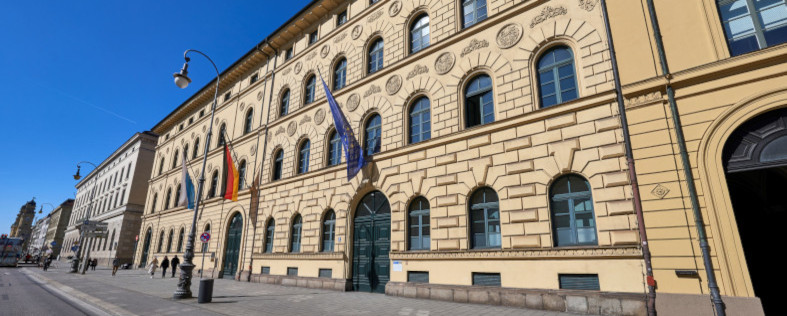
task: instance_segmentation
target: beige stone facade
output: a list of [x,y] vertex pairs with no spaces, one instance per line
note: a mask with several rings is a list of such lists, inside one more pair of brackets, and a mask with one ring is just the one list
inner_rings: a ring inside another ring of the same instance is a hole
[[58,257],[63,247],[70,248],[70,245],[63,245],[65,231],[69,222],[74,203],[74,199],[68,199],[62,203],[50,213],[50,222],[46,234],[46,238],[45,245],[51,245],[52,242],[55,242],[55,246],[50,247],[53,251],[51,255],[54,259]]
[[[212,137],[206,140],[215,81],[201,89],[153,128],[159,137],[141,231],[137,260],[179,254],[180,231],[189,232],[193,211],[174,205],[181,177],[180,155],[187,155],[190,173],[197,183],[206,141],[209,145],[203,204],[197,218],[197,236],[209,227],[212,237],[204,252],[198,243],[195,264],[210,275],[294,285],[357,289],[358,236],[356,216],[365,196],[379,191],[390,205],[389,237],[385,269],[389,271],[388,294],[424,297],[409,279],[409,272],[428,272],[428,284],[453,286],[450,299],[436,288],[426,289],[432,298],[477,302],[466,295],[483,287],[474,286],[474,273],[498,274],[501,288],[541,291],[532,305],[528,293],[520,305],[582,312],[605,311],[586,297],[584,310],[575,308],[566,297],[621,292],[636,298],[609,313],[644,309],[645,270],[625,153],[623,132],[614,87],[606,31],[598,1],[486,1],[488,18],[464,28],[462,1],[391,1],[316,1],[222,73]],[[721,290],[732,309],[757,306],[746,265],[724,179],[720,153],[729,134],[746,119],[782,106],[779,82],[783,82],[783,46],[730,58],[715,1],[667,1],[656,4],[676,95]],[[678,277],[674,270],[695,270],[703,277],[703,266],[665,88],[645,0],[608,2],[618,56],[635,159],[659,293],[699,297],[700,313],[707,312],[707,279]],[[334,122],[318,76],[313,101],[306,94],[311,76],[321,73],[330,87],[334,87],[334,68],[345,57],[347,86],[332,92],[364,147],[368,122],[375,114],[381,117],[380,151],[358,175],[347,181],[346,163],[330,166],[329,149]],[[590,187],[594,244],[570,246],[557,245],[554,184],[568,174],[587,181]],[[554,106],[542,107],[539,71],[541,57],[560,45],[571,49],[578,97]],[[245,184],[236,203],[209,195],[213,174],[221,174],[223,150],[218,146],[220,126],[225,126],[236,163],[245,163]],[[493,189],[499,200],[499,247],[474,248],[473,193]],[[494,122],[468,128],[468,84],[480,75],[490,76],[492,87]],[[414,200],[423,196],[429,204],[429,248],[425,251],[411,251],[409,211]],[[431,137],[424,142],[410,143],[410,108],[419,97],[428,97]],[[429,14],[430,46],[410,54],[410,27],[421,14]],[[599,292],[565,292],[560,275],[597,275]],[[237,213],[243,221],[238,258],[227,258],[230,226]],[[378,38],[384,40],[383,69],[369,74],[370,50]],[[324,251],[325,216],[335,212],[333,251]],[[255,177],[261,179],[259,204],[253,205],[249,185]],[[298,158],[304,141],[310,141],[307,173]],[[281,179],[275,179],[274,166],[277,154],[282,152]],[[284,97],[290,102],[286,115],[280,114]],[[275,222],[272,241],[267,236],[269,224]],[[344,11],[349,21],[336,26]],[[563,297],[558,305],[549,295]],[[291,240],[300,235],[299,249]],[[294,224],[301,219],[300,234]],[[312,31],[318,39],[310,44]],[[249,114],[253,125],[246,129]]]

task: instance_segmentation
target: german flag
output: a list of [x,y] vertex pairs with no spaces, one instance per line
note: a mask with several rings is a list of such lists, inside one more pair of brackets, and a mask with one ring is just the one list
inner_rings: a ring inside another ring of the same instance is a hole
[[225,153],[223,161],[223,178],[224,180],[222,186],[223,198],[234,201],[238,201],[239,174],[238,169],[234,165],[228,144],[223,139],[223,135],[221,135],[224,145]]

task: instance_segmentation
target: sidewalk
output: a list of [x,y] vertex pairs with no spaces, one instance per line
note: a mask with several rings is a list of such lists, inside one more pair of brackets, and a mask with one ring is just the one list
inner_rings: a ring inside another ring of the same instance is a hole
[[[392,315],[408,316],[447,315],[453,316],[474,315],[510,315],[543,316],[572,315],[565,313],[482,305],[467,304],[386,296],[387,295],[353,292],[340,292],[218,279],[214,282],[213,303],[198,304],[195,299],[175,300],[171,298],[177,284],[177,276],[162,279],[159,271],[153,280],[142,270],[119,270],[116,277],[111,277],[111,270],[98,268],[83,275],[67,273],[68,269],[62,268],[46,271],[34,268],[25,269],[27,273],[48,282],[55,287],[80,299],[87,300],[109,313],[119,315],[172,315],[185,313],[189,315]],[[192,286],[192,292],[196,296],[198,292],[198,274]]]

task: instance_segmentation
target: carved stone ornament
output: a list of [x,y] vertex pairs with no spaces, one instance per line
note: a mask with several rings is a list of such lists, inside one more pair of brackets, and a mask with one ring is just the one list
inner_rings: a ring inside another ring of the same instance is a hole
[[463,57],[472,52],[489,46],[489,42],[486,40],[480,40],[472,39],[468,45],[468,46],[464,47],[461,52],[460,57]]
[[294,71],[296,75],[300,73],[302,69],[302,65],[303,66],[301,62],[300,62],[296,63],[296,64],[294,68]]
[[250,149],[250,151],[251,155],[255,155],[256,153],[256,146],[254,145],[252,145]]
[[273,133],[271,132],[269,132],[267,136],[267,142],[271,142],[273,137]]
[[322,47],[320,53],[321,58],[323,58],[327,57],[330,51],[330,46],[326,45]]
[[358,107],[360,102],[360,98],[359,95],[354,93],[355,94],[350,95],[346,102],[347,108],[349,111],[353,111]]
[[204,125],[203,124],[202,131],[202,132],[206,132],[207,127]]
[[191,139],[193,140],[195,138],[195,134],[193,131],[190,136]]
[[496,39],[497,43],[500,48],[505,49],[512,47],[517,44],[523,35],[523,31],[520,25],[515,23],[511,23],[501,28],[497,35]]
[[353,40],[355,40],[359,38],[362,35],[363,29],[362,25],[356,25],[352,30],[351,35]]
[[660,199],[663,199],[670,191],[668,188],[660,184],[658,184],[652,191],[651,189],[651,194],[652,194]]
[[625,104],[627,108],[630,108],[653,103],[664,100],[663,99],[661,92],[657,91],[645,95],[635,96],[625,100]]
[[287,131],[288,136],[292,136],[295,134],[297,127],[297,123],[294,121],[292,121],[288,124]]
[[401,76],[397,75],[393,75],[387,80],[386,85],[386,91],[389,95],[393,95],[398,92],[401,87],[402,83],[402,79]]
[[307,115],[304,115],[300,122],[301,126],[302,125],[306,123],[311,122],[311,117]]
[[245,107],[245,102],[242,102],[239,107],[240,110],[243,111]]
[[286,69],[281,73],[286,76],[287,75],[291,72],[292,68],[288,68]]
[[364,92],[364,98],[366,98],[374,94],[379,93],[382,91],[380,87],[373,84],[372,84],[367,91]]
[[532,28],[550,18],[553,18],[560,15],[565,15],[567,12],[566,8],[561,6],[555,7],[554,8],[550,6],[545,6],[542,10],[540,14],[532,19],[530,26]]
[[345,33],[347,32],[344,32],[338,35],[334,38],[334,43],[337,43],[345,39],[347,34]]
[[400,11],[402,7],[402,5],[400,1],[394,1],[389,8],[389,16],[393,17],[397,15]]
[[445,52],[439,55],[435,63],[434,67],[437,73],[441,75],[447,73],[451,70],[454,65],[455,61],[454,55],[450,52]]
[[376,12],[375,12],[370,15],[367,20],[369,22],[373,22],[379,18],[383,15],[383,11],[381,10]]
[[592,11],[595,7],[598,2],[598,0],[579,0],[579,7],[587,11]]
[[316,58],[316,52],[312,51],[314,52],[312,52],[306,56],[306,60],[309,61],[311,61],[315,56]]
[[263,96],[263,92],[261,91],[258,92],[256,97],[257,101],[261,101]]
[[318,109],[314,115],[314,120],[317,125],[321,124],[324,120],[326,115],[325,110],[322,109]]
[[427,66],[419,65],[415,65],[415,67],[410,71],[406,77],[406,80],[409,80],[421,74],[425,74],[429,72],[429,70]]
[[283,133],[285,133],[285,128],[282,126],[281,126],[276,130],[275,135],[277,135],[277,136]]

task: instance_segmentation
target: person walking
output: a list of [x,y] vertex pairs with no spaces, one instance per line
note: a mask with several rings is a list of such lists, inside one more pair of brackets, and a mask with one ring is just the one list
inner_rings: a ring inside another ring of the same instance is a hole
[[112,265],[113,269],[112,270],[112,274],[113,278],[115,276],[117,271],[118,271],[119,265],[119,261],[116,256],[113,260]]
[[176,273],[177,268],[180,263],[180,261],[176,254],[173,259],[172,259],[170,263],[171,263],[172,271],[171,278],[174,278],[174,276]]
[[91,263],[91,270],[94,271],[95,271],[97,264],[98,264],[97,259],[94,258]]
[[165,256],[161,263],[162,273],[162,278],[164,278],[166,274],[166,271],[170,264],[170,262],[167,256]]
[[150,274],[150,278],[153,279],[155,272],[158,266],[158,261],[157,257],[154,257],[152,261],[148,264],[147,269],[148,267],[148,273]]
[[46,257],[46,258],[43,265],[43,271],[47,271],[50,265],[51,265],[52,259],[50,257]]

